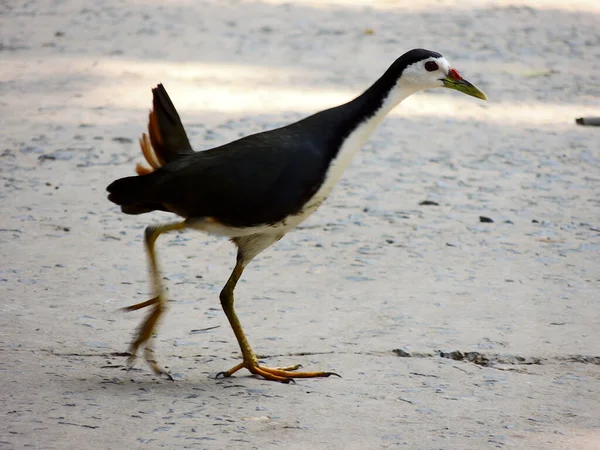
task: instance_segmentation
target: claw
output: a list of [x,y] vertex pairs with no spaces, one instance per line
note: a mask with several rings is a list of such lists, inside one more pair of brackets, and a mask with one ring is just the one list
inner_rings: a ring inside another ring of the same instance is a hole
[[175,380],[170,373],[165,370],[162,370],[159,372],[154,371],[157,375],[166,377],[169,381],[175,382]]

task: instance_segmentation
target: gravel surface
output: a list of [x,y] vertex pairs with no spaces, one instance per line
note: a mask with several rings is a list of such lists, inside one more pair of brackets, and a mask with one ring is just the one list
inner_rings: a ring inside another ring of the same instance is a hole
[[[470,449],[600,449],[600,188],[600,127],[576,126],[575,117],[600,116],[600,4],[594,0],[422,1],[208,1],[96,0],[0,1],[0,449],[165,448]],[[142,237],[146,225],[167,220],[168,215],[125,216],[105,198],[105,186],[116,178],[133,174],[134,163],[141,160],[137,139],[144,130],[154,84],[164,82],[197,149],[210,148],[247,134],[279,126],[354,97],[376,79],[396,57],[416,46],[439,51],[491,99],[486,103],[454,92],[430,91],[413,96],[397,108],[367,143],[321,210],[250,264],[238,286],[236,307],[252,344],[268,366],[301,363],[306,370],[333,370],[344,378],[299,380],[294,386],[268,382],[242,371],[233,378],[214,380],[214,374],[239,362],[238,347],[217,298],[233,266],[236,250],[228,241],[194,232],[167,235],[157,244],[171,303],[156,340],[158,360],[170,370],[176,382],[159,379],[143,363],[126,373],[124,352],[142,315],[117,311],[150,295]]]

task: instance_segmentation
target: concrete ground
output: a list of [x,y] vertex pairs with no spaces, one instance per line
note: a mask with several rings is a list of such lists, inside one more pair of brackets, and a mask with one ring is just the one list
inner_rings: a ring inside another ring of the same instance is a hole
[[[417,449],[600,449],[600,200],[600,128],[575,126],[575,117],[600,115],[600,5],[594,0],[315,1],[53,0],[24,2],[0,1],[0,418],[1,449],[260,448],[372,449],[402,447]],[[197,150],[212,147],[246,134],[279,126],[352,98],[371,84],[395,58],[415,46],[436,50],[489,95],[488,103],[454,92],[430,91],[413,96],[395,110],[354,160],[329,200],[305,223],[255,260],[238,286],[236,307],[252,344],[268,366],[300,363],[308,370],[336,370],[343,378],[302,380],[290,386],[259,379],[242,370],[233,378],[214,380],[214,375],[240,361],[238,348],[217,297],[234,264],[234,247],[225,240],[190,231],[161,238],[158,247],[171,302],[156,340],[158,360],[170,369],[176,382],[157,378],[142,361],[127,373],[123,354],[142,315],[117,310],[151,296],[141,235],[148,224],[168,220],[166,213],[127,217],[106,199],[105,186],[116,178],[133,174],[134,163],[142,160],[136,140],[145,129],[153,85],[164,82]]]

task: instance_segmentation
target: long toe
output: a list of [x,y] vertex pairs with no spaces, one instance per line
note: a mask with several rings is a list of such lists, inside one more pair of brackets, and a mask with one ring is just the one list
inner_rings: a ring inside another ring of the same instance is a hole
[[[328,377],[333,375],[341,378],[341,376],[334,372],[303,372],[293,371],[288,368],[279,369],[275,368],[263,367],[258,365],[254,368],[257,370],[257,373],[266,378],[269,378],[264,374],[268,374],[272,376],[286,378],[286,379],[303,378],[309,378]],[[251,373],[253,371],[250,369]]]
[[296,370],[303,366],[299,365],[290,366],[279,368],[273,368],[261,366],[257,363],[249,363],[243,362],[224,372],[219,372],[216,376],[216,378],[223,377],[228,377],[243,368],[245,368],[255,375],[259,375],[264,378],[271,381],[276,381],[286,383],[293,382],[295,378],[313,378],[335,376],[342,378],[340,375],[334,372],[299,372]]

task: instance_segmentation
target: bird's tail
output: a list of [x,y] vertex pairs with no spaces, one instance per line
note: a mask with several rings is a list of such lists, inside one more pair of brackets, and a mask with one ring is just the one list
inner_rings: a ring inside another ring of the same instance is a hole
[[156,210],[168,210],[159,200],[160,194],[156,189],[157,177],[161,175],[153,172],[166,164],[182,156],[193,152],[184,128],[177,112],[163,85],[160,84],[152,90],[153,96],[153,107],[149,114],[148,134],[144,133],[139,141],[143,155],[150,167],[138,163],[135,170],[139,176],[128,177],[117,180],[107,187],[109,194],[108,199],[121,206],[122,211],[128,214],[139,214]]
[[138,175],[146,175],[161,167],[167,163],[185,154],[194,153],[180,118],[167,92],[162,84],[158,84],[152,91],[153,95],[153,107],[149,114],[148,134],[144,133],[139,141],[142,153],[150,167],[137,163],[135,170]]
[[146,176],[132,176],[119,179],[110,184],[106,189],[109,193],[108,200],[120,206],[122,211],[127,214],[140,214],[156,210],[164,210],[164,206],[155,199],[154,190],[155,182],[153,173]]

